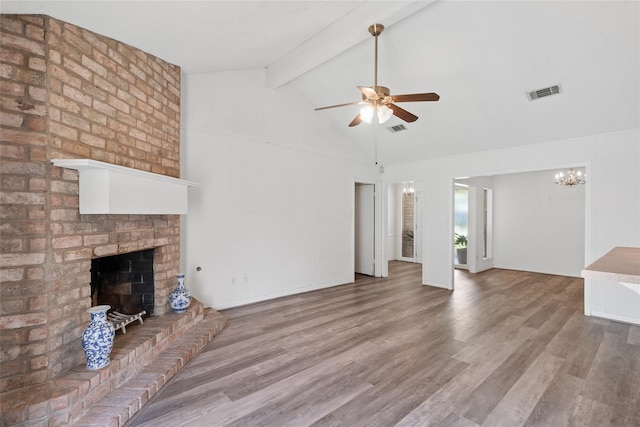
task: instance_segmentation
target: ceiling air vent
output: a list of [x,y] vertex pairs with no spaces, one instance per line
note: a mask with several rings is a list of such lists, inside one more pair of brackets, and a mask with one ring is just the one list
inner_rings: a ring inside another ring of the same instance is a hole
[[406,128],[403,123],[395,126],[388,127],[388,129],[391,133],[395,133],[397,132],[406,130]]
[[552,86],[537,90],[533,91],[527,93],[529,100],[533,100],[552,95],[558,94],[562,91],[559,85],[555,85],[553,86]]

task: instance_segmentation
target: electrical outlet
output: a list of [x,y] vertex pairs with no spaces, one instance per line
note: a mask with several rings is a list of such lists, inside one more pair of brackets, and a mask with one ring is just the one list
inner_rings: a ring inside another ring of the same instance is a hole
[[249,280],[248,273],[245,273],[243,277],[243,283],[246,284],[247,284]]

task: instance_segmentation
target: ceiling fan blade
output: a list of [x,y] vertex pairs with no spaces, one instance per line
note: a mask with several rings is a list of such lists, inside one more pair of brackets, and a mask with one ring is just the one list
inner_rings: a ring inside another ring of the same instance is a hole
[[417,120],[419,116],[416,116],[408,111],[401,108],[394,104],[387,104],[387,106],[392,110],[394,115],[403,120],[407,122],[413,122]]
[[358,105],[364,102],[360,101],[355,101],[357,102],[353,102],[347,103],[334,105],[316,108],[313,110],[317,111],[322,110],[339,107],[354,105]]
[[358,114],[351,122],[351,123],[347,126],[352,127],[359,125],[361,123],[362,119],[360,114]]
[[431,101],[438,101],[440,97],[435,93],[421,93],[417,94],[412,94],[394,95],[391,97],[394,102],[408,102]]
[[371,99],[375,100],[380,98],[378,94],[373,88],[369,87],[358,86],[358,88],[363,94],[367,99]]

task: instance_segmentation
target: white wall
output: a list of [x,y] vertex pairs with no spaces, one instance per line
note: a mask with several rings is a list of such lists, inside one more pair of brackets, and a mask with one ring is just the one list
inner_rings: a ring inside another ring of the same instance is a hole
[[[353,208],[354,180],[380,181],[378,167],[348,160],[349,149],[335,149],[340,146],[349,146],[348,141],[336,141],[328,127],[324,129],[311,119],[305,129],[305,113],[298,113],[291,128],[283,117],[293,109],[310,108],[303,102],[285,93],[266,89],[264,85],[264,70],[183,76],[182,178],[200,183],[200,187],[189,190],[189,214],[182,221],[184,239],[182,244],[186,285],[193,295],[207,306],[223,308],[313,289],[350,282],[353,278]],[[234,102],[226,102],[227,97],[235,97]],[[275,120],[282,128],[273,125],[270,119]],[[245,109],[239,110],[236,105],[244,105]]]
[[452,288],[452,238],[453,178],[463,176],[482,176],[541,170],[553,170],[563,167],[586,165],[589,180],[585,188],[586,213],[585,256],[583,265],[589,264],[615,246],[640,246],[640,129],[629,130],[509,149],[460,155],[397,165],[386,165],[384,179],[388,182],[396,182],[408,179],[419,179],[424,182],[425,200],[423,219],[424,262],[423,267],[423,283],[448,288]]
[[[380,182],[379,169],[369,162],[358,162],[350,159],[366,158],[369,153],[360,153],[350,144],[332,133],[333,126],[319,121],[308,104],[286,88],[277,91],[265,89],[263,70],[185,76],[183,80],[183,127],[182,178],[200,183],[201,187],[190,190],[189,213],[184,220],[183,258],[188,288],[207,305],[222,308],[350,281],[353,276],[353,181]],[[640,131],[636,129],[510,149],[460,155],[385,167],[384,182],[423,181],[424,187],[423,228],[423,284],[452,288],[452,237],[453,178],[461,176],[486,176],[586,165],[589,181],[585,188],[586,224],[584,264],[588,264],[615,246],[640,246]],[[384,235],[383,224],[377,229]]]
[[498,268],[529,271],[578,277],[585,264],[584,248],[585,226],[585,185],[570,187],[557,186],[553,181],[556,170],[502,175],[495,176],[494,183],[494,266]]
[[627,284],[619,282],[591,279],[588,288],[590,293],[585,310],[586,314],[615,320],[640,325],[640,290],[638,284]]

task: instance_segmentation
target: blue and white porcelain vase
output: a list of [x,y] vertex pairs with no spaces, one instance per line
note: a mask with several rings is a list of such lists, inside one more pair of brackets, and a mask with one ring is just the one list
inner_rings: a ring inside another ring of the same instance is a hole
[[175,313],[185,313],[191,302],[191,296],[189,292],[184,285],[184,274],[177,274],[177,280],[178,282],[177,287],[169,296],[169,302],[172,309]]
[[114,326],[107,319],[107,312],[111,307],[108,305],[91,306],[87,311],[91,316],[91,320],[88,326],[84,330],[82,336],[82,345],[87,361],[87,369],[93,370],[100,369],[109,365],[111,361],[109,357],[113,346],[115,331]]

